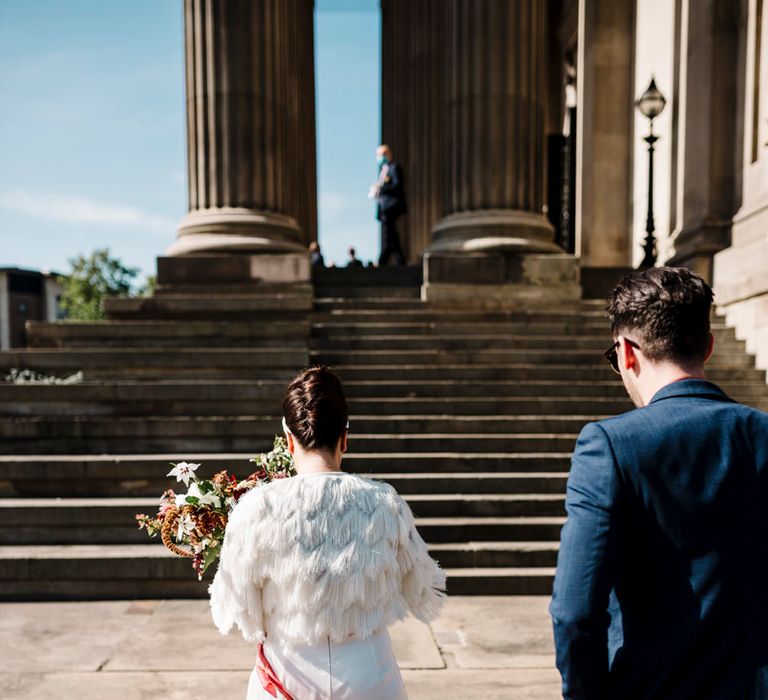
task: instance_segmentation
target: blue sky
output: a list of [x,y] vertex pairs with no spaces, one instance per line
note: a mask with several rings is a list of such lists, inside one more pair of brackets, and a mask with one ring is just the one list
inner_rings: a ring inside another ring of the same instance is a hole
[[[4,102],[0,115],[0,265],[66,272],[69,258],[107,245],[113,254],[148,275],[155,271],[155,258],[172,243],[186,203],[182,28],[181,0],[0,0],[0,91]],[[327,261],[344,262],[348,245],[355,244],[364,260],[374,258],[378,246],[372,203],[365,196],[375,176],[374,152],[379,138],[379,18],[376,0],[318,0],[316,16],[316,64],[320,238]]]

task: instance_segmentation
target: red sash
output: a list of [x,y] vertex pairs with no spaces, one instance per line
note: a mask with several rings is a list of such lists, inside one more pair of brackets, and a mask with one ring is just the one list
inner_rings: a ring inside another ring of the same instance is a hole
[[284,687],[266,658],[263,649],[263,644],[259,644],[256,669],[264,689],[273,697],[278,698],[278,691],[284,696],[285,700],[295,700]]

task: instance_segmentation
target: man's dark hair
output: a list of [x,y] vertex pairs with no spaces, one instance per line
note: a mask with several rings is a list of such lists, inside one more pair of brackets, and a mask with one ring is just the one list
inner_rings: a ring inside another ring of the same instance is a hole
[[611,293],[607,309],[614,337],[634,332],[642,353],[652,361],[672,360],[680,364],[704,361],[708,349],[710,326],[710,312],[714,292],[702,278],[685,268],[657,267],[633,272],[624,278]]
[[283,400],[283,414],[288,428],[304,449],[310,450],[327,448],[334,449],[346,428],[348,417],[348,409],[340,381],[334,372],[326,366],[314,366],[305,369],[290,382]]

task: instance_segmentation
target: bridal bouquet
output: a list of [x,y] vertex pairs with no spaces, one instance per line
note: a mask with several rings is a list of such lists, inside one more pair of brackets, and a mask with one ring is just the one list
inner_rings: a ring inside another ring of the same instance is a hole
[[187,492],[179,495],[170,489],[161,494],[159,512],[154,517],[139,513],[135,516],[140,529],[146,529],[148,536],[153,537],[159,534],[164,545],[177,555],[194,559],[192,564],[200,579],[211,564],[218,560],[229,514],[241,496],[253,488],[273,480],[295,475],[292,458],[284,438],[276,437],[271,451],[250,460],[258,465],[256,471],[241,481],[224,469],[208,480],[198,478],[194,472],[202,465],[188,462],[171,463],[173,468],[166,476],[175,476],[178,482],[183,482]]

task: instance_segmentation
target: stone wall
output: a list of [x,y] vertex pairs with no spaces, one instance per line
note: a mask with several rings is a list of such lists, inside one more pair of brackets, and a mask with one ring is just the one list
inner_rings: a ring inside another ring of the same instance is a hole
[[714,285],[718,307],[724,312],[728,323],[736,327],[737,337],[746,340],[748,351],[755,354],[758,367],[768,370],[768,29],[768,6],[763,2],[752,0],[743,6],[744,38],[741,68],[745,84],[744,92],[742,169],[741,206],[732,221],[732,245],[714,257]]

